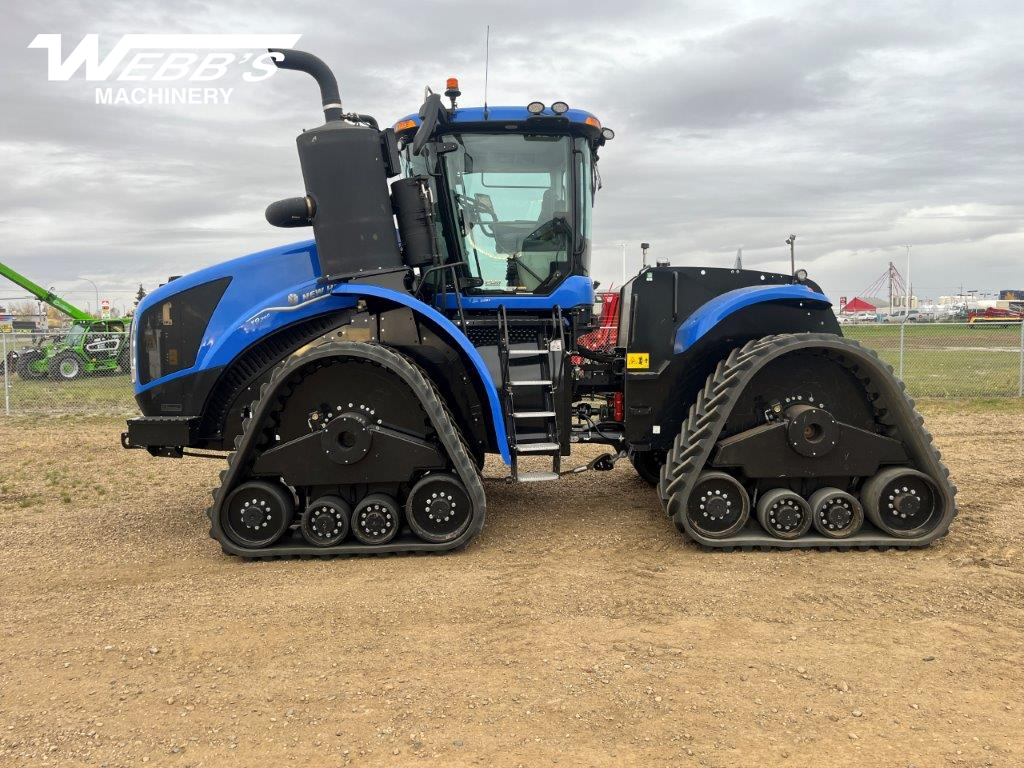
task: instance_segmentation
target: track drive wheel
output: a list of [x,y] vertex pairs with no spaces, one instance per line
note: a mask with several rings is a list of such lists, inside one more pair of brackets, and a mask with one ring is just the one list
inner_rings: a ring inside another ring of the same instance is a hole
[[940,506],[934,484],[931,479],[919,471],[903,467],[890,467],[873,476],[862,486],[861,499],[868,519],[882,531],[899,538],[914,538],[925,534],[936,526],[941,516],[939,512]]
[[312,501],[303,512],[300,529],[305,540],[314,546],[323,547],[332,546],[344,540],[349,531],[352,510],[350,505],[342,498],[332,495],[324,495]]
[[639,477],[653,487],[659,484],[661,472],[666,460],[666,453],[662,450],[651,450],[631,453],[630,460]]
[[406,519],[410,527],[419,538],[432,543],[444,543],[458,538],[470,523],[471,501],[463,484],[451,473],[427,474],[413,486],[406,503]]
[[288,530],[294,515],[294,502],[290,492],[280,484],[262,481],[250,481],[238,486],[229,496],[221,509],[221,526],[229,538],[239,546],[250,548],[261,548],[269,546],[275,542]]
[[687,521],[696,532],[708,538],[719,539],[727,538],[742,530],[749,518],[750,500],[745,488],[729,474],[718,471],[705,471],[700,475],[689,498],[685,512]]
[[800,495],[788,489],[777,488],[765,492],[759,499],[757,505],[757,518],[763,529],[776,538],[786,540],[797,539],[808,531],[812,524],[811,506]]
[[356,539],[365,544],[383,544],[392,540],[398,532],[400,520],[399,505],[391,496],[381,493],[375,493],[367,496],[358,503],[353,510],[351,520],[351,528]]
[[853,495],[836,488],[821,488],[813,493],[809,500],[814,527],[819,534],[832,539],[842,539],[853,535],[859,531],[863,524],[864,516],[862,505]]

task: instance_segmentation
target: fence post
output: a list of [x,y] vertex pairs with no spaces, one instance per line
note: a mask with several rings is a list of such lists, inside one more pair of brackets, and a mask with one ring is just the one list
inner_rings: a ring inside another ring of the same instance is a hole
[[899,377],[902,381],[904,377],[904,358],[905,336],[905,325],[902,321],[900,324],[899,345]]
[[1018,397],[1024,397],[1024,318],[1021,322],[1020,341],[1019,368]]
[[3,372],[4,379],[3,383],[4,387],[4,409],[5,415],[10,415],[9,400],[9,362],[7,354],[7,333],[0,333],[0,338],[2,338]]

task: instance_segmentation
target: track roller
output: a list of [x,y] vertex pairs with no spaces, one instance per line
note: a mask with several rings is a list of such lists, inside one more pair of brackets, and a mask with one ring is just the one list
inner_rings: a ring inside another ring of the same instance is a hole
[[383,544],[392,540],[398,532],[400,519],[399,505],[391,496],[381,493],[375,493],[367,496],[357,504],[353,510],[351,520],[351,528],[356,539],[365,544]]
[[936,492],[932,480],[919,471],[903,467],[891,467],[876,474],[865,483],[861,492],[861,498],[868,519],[880,529],[893,536],[901,538],[915,538],[933,530],[940,518]]
[[427,542],[440,543],[451,541],[460,536],[470,522],[471,502],[464,486],[455,476],[449,473],[427,474],[413,486],[406,503],[406,519],[410,527],[417,536]]
[[757,518],[763,529],[776,538],[786,540],[797,539],[809,530],[812,524],[811,506],[800,495],[788,489],[777,488],[765,492],[759,499],[757,505]]
[[349,532],[351,513],[351,506],[343,499],[337,496],[325,495],[314,500],[307,506],[302,515],[300,528],[304,539],[312,545],[320,547],[328,547],[343,541]]
[[864,519],[863,509],[859,501],[852,495],[839,489],[827,487],[815,491],[809,499],[814,527],[819,534],[831,539],[842,539],[853,535],[861,529]]
[[237,545],[250,548],[262,548],[273,544],[288,530],[294,515],[294,501],[290,492],[280,484],[263,481],[250,481],[240,485],[232,491],[221,509],[221,525],[228,537]]
[[701,535],[710,538],[717,539],[729,537],[741,530],[749,519],[750,499],[745,489],[737,480],[727,473],[716,471],[706,471],[701,474],[690,496],[686,509],[686,519],[690,526]]

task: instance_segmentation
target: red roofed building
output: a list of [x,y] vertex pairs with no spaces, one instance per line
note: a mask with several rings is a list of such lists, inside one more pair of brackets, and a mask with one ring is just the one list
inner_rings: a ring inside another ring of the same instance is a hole
[[842,309],[842,313],[846,314],[850,314],[862,312],[877,312],[888,307],[888,301],[883,299],[871,297],[855,297],[847,302]]

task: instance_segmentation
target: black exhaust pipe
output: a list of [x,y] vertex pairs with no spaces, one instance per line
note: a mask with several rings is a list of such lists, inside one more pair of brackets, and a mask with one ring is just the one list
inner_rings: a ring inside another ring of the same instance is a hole
[[398,167],[397,154],[386,136],[371,116],[343,113],[337,81],[329,67],[317,56],[301,51],[286,49],[269,49],[271,53],[282,56],[276,67],[307,73],[319,84],[326,123],[301,132],[296,140],[306,196],[274,202],[266,210],[267,221],[275,226],[290,227],[312,224],[317,247],[318,275],[330,281],[371,276],[404,269],[395,231],[392,204],[387,184],[389,172]]
[[281,69],[288,69],[307,73],[315,79],[319,87],[326,122],[342,120],[343,111],[337,79],[326,63],[316,56],[306,52],[290,49],[267,49],[271,54],[281,54],[285,57],[281,60],[275,59],[276,66]]

